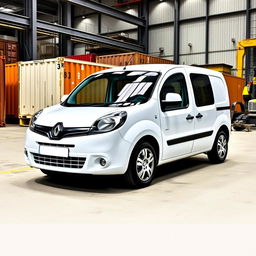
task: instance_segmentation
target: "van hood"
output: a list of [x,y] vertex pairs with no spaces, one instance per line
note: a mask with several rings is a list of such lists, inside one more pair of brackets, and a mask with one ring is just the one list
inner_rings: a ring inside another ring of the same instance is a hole
[[57,123],[62,122],[64,127],[91,127],[97,119],[101,118],[101,117],[112,113],[119,112],[123,110],[123,108],[103,107],[66,107],[58,105],[44,109],[38,118],[35,123],[39,125],[48,126],[53,127]]

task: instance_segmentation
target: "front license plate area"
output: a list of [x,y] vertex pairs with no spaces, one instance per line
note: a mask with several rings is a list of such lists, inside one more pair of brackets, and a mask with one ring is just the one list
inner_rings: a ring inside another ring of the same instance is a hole
[[48,146],[40,146],[39,150],[39,154],[43,155],[54,156],[64,157],[68,158],[69,156],[69,149],[67,148],[54,147]]

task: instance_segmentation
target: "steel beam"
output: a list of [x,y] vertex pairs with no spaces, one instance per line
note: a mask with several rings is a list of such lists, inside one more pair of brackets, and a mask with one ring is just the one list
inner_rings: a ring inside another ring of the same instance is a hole
[[[72,44],[71,39],[70,41],[70,36],[62,34],[60,36],[60,55],[63,56],[68,56],[73,55]],[[67,2],[68,3],[63,3],[61,10],[62,8],[62,10],[60,14],[61,18],[61,22],[64,26],[71,27],[72,23],[71,14],[71,4]]]
[[180,35],[179,30],[180,12],[180,4],[179,0],[175,0],[174,3],[174,62],[177,64],[179,64],[179,51]]
[[55,33],[59,33],[72,36],[81,39],[98,43],[99,44],[103,44],[117,48],[127,49],[127,50],[144,52],[144,48],[143,46],[127,43],[101,36],[85,32],[69,27],[56,24],[54,24],[42,21],[38,21],[37,24],[38,29],[46,31],[54,32]]
[[128,14],[124,12],[120,11],[116,9],[103,4],[88,0],[68,0],[69,3],[80,6],[88,8],[115,18],[138,26],[145,26],[145,20],[144,20],[133,15]]
[[[102,17],[101,13],[98,13],[98,34],[101,34],[102,28],[102,23],[101,25],[102,21]],[[100,5],[101,3],[103,1],[99,0]]]
[[139,8],[139,17],[145,20],[145,27],[139,27],[138,30],[138,38],[139,44],[144,46],[145,52],[146,53],[148,53],[149,37],[149,5],[148,1],[144,1],[140,3]]
[[[251,4],[251,0],[246,0],[246,39],[252,38],[251,37],[251,14],[250,10]],[[249,78],[250,80],[250,67],[251,65],[250,60],[251,54],[251,50],[249,47],[247,50],[246,48],[246,53],[245,70],[245,78],[247,82],[248,80]]]
[[25,8],[26,16],[28,16],[30,22],[28,31],[26,32],[27,44],[28,51],[29,55],[27,58],[29,60],[33,60],[37,59],[37,0],[25,0]]
[[206,0],[206,9],[205,26],[205,30],[206,28],[205,33],[206,33],[205,36],[205,64],[208,64],[209,62],[209,0]]
[[28,26],[30,25],[29,18],[29,17],[19,15],[11,14],[4,13],[0,12],[0,22],[3,23],[13,26],[29,27]]

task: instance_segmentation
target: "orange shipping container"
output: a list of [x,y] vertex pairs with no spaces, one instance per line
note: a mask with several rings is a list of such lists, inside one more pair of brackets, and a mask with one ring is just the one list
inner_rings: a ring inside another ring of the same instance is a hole
[[18,63],[13,63],[15,64],[6,64],[5,67],[5,73],[6,93],[6,116],[10,118],[18,118],[18,96],[19,90],[18,86],[19,80]]
[[97,64],[95,63],[81,61],[72,59],[64,58],[64,94],[69,94],[83,79],[96,72],[104,70],[110,68],[114,67],[113,66]]
[[0,127],[3,126],[5,126],[5,112],[6,106],[5,89],[5,59],[4,57],[0,57]]
[[0,40],[0,56],[5,56],[6,60],[6,63],[13,63],[17,62],[19,57],[18,50],[18,42],[14,41],[2,40]]
[[96,61],[98,63],[120,66],[130,65],[143,64],[173,64],[174,62],[170,60],[165,59],[144,54],[137,52],[132,52],[128,53],[110,55],[107,55],[97,56]]
[[229,94],[230,104],[231,105],[235,102],[243,102],[243,99],[242,94],[245,83],[245,79],[238,77],[230,75],[224,74],[223,75],[226,81],[228,89]]

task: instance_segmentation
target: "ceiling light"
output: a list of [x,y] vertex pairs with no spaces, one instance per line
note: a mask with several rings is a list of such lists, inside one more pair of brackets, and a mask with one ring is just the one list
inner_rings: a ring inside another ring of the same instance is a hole
[[9,8],[1,7],[0,6],[0,11],[3,12],[9,13],[14,12],[14,10]]

